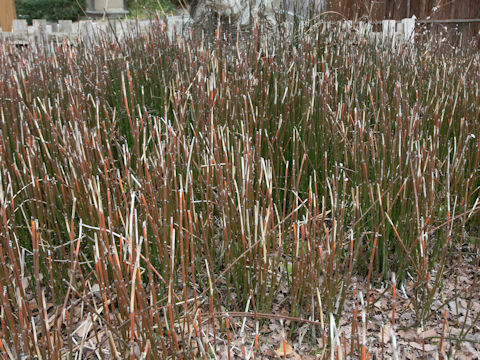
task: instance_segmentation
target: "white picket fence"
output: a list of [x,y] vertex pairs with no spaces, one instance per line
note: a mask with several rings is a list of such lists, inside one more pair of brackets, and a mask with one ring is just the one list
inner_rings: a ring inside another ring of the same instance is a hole
[[[107,35],[115,35],[117,39],[121,39],[129,31],[142,31],[155,24],[158,26],[158,22],[153,22],[149,20],[142,20],[137,22],[133,20],[94,21],[88,20],[80,21],[75,23],[70,20],[61,20],[56,23],[49,23],[45,20],[33,20],[33,24],[29,27],[26,20],[13,20],[13,32],[0,32],[0,38],[10,39],[19,44],[26,43],[37,40],[56,41],[77,41],[80,39],[87,41],[92,38],[92,34]],[[416,19],[414,17],[398,21],[394,20],[384,20],[382,23],[382,32],[377,32],[373,31],[374,25],[368,22],[353,23],[352,21],[345,21],[341,24],[346,30],[353,29],[363,36],[374,38],[379,41],[396,43],[403,42],[408,42],[413,43],[415,38],[415,31]],[[185,26],[189,20],[189,16],[173,16],[168,18],[166,27],[170,35],[181,34]]]
[[[16,44],[25,44],[29,42],[41,40],[50,42],[55,41],[59,42],[65,40],[74,42],[79,40],[88,41],[95,35],[100,36],[110,36],[114,35],[117,39],[122,39],[124,35],[133,31],[144,31],[154,24],[158,27],[159,23],[149,20],[118,20],[102,21],[84,20],[77,22],[73,22],[70,20],[61,20],[56,23],[47,22],[45,19],[33,20],[32,25],[28,25],[26,20],[18,20],[13,20],[13,25],[12,32],[0,32],[0,38],[13,40]],[[166,25],[169,32],[172,36],[176,33],[180,34],[186,22],[185,16],[173,16],[168,18],[167,24],[164,22],[160,22],[161,26]]]
[[416,21],[415,16],[411,18],[405,18],[400,21],[390,20],[386,20],[382,21],[382,40],[390,39],[402,41],[411,42],[413,43],[415,39],[415,29]]

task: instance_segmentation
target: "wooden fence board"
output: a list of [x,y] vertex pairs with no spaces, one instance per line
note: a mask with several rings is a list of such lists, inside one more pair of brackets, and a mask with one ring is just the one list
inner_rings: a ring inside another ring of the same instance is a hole
[[7,32],[11,32],[12,30],[12,25],[13,21],[16,17],[16,11],[14,3],[14,0],[0,0],[0,25],[2,29],[2,31]]
[[[467,22],[468,19],[476,19],[480,18],[480,0],[423,0],[327,0],[327,10],[334,11],[343,15],[337,16],[336,20],[340,18],[351,19],[367,19],[374,22],[390,19],[395,20],[400,20],[406,18],[411,18],[414,14],[420,24],[429,25],[425,28],[432,31],[450,32],[453,37],[461,33],[464,41],[474,38],[480,38],[480,23],[475,21]],[[449,20],[443,23],[439,22],[432,22],[436,20]],[[461,21],[455,22],[456,18]],[[427,21],[433,21],[428,24]]]

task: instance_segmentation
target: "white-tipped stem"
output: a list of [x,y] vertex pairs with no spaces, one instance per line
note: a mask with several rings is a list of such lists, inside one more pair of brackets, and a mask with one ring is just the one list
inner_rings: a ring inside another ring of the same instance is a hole
[[331,352],[331,360],[334,360],[334,347],[335,331],[335,327],[334,318],[332,313],[330,313],[330,331],[329,331],[331,347],[332,347]]
[[[340,342],[339,338],[340,332],[336,329],[335,319],[332,313],[329,314],[330,320],[330,329],[331,351],[331,360],[335,360],[335,348],[341,349],[340,348]],[[338,354],[337,359],[341,360],[343,359],[342,355],[342,351],[339,351]]]
[[394,328],[390,328],[390,333],[392,342],[393,358],[394,360],[398,360],[399,358],[398,354],[397,341],[395,333],[393,329]]
[[360,291],[359,290],[358,296],[360,301],[361,307],[362,327],[362,333],[361,344],[364,346],[366,346],[366,316],[365,303],[363,297],[363,293]]
[[319,309],[320,321],[322,329],[322,333],[324,329],[323,309],[322,304],[322,302],[319,289],[317,287],[317,296],[319,304]]
[[[243,337],[244,335],[244,330],[246,323],[246,317],[244,317],[242,322],[242,326],[240,330],[240,336]],[[248,296],[247,303],[245,309],[245,313],[248,313],[249,309],[250,302],[251,298],[249,297]]]

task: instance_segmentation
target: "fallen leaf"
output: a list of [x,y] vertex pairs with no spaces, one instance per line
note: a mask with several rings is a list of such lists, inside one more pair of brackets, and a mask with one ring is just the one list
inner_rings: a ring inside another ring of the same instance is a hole
[[[391,326],[390,324],[387,324],[382,328],[380,330],[378,334],[378,339],[380,343],[387,344],[390,340],[391,336],[390,332]],[[382,334],[382,330],[383,328],[383,336]]]
[[291,345],[285,340],[282,340],[279,347],[275,352],[277,356],[282,357],[291,355],[293,353],[293,349]]
[[96,295],[99,296],[100,296],[100,288],[99,284],[94,284],[91,288],[91,292]]
[[424,339],[430,338],[434,338],[439,336],[435,329],[430,329],[421,333],[421,337]]
[[461,360],[469,360],[474,358],[473,354],[471,352],[467,351],[456,351],[455,354],[455,358]]
[[422,344],[415,342],[410,342],[409,345],[414,348],[420,350],[425,350],[425,352],[430,352],[435,350],[437,348],[434,346],[429,344],[425,344],[424,346],[424,348]]
[[81,338],[86,337],[89,332],[91,329],[93,324],[89,316],[88,318],[81,323],[73,332],[72,335],[76,335],[75,334]]
[[22,282],[23,289],[27,289],[30,283],[30,277],[23,277],[21,280],[21,284]]
[[407,329],[409,330],[401,330],[398,332],[398,336],[402,339],[407,340],[405,341],[410,341],[414,340],[418,338],[418,336],[415,330],[411,329]]

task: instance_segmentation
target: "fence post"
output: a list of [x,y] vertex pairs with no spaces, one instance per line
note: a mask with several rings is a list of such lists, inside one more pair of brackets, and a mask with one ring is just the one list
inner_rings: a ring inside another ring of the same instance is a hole
[[34,31],[35,36],[39,38],[40,39],[45,40],[47,37],[47,23],[45,19],[33,19],[32,24]]
[[79,39],[82,39],[85,44],[90,45],[91,45],[95,35],[95,33],[96,35],[94,22],[90,20],[83,20],[79,22]]
[[73,24],[72,20],[59,20],[58,23],[58,31],[59,33],[63,33],[68,35],[73,32],[72,31]]
[[359,35],[366,38],[372,35],[372,24],[368,22],[360,22],[358,25],[358,31]]
[[389,40],[393,41],[394,39],[396,28],[396,21],[394,20],[383,20],[382,23],[382,38],[384,42],[388,40]]
[[13,22],[12,27],[13,37],[17,40],[28,40],[28,26],[27,21],[22,19],[23,20],[14,19]]
[[403,34],[405,41],[414,42],[415,28],[415,17],[410,18],[402,19],[403,30]]

